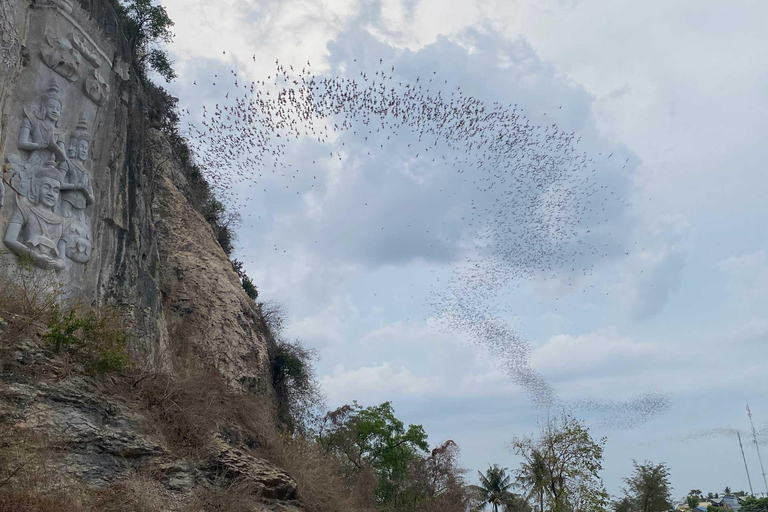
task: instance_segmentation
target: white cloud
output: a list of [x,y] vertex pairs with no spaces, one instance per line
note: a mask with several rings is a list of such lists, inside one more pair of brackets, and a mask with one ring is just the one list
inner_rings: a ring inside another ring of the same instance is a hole
[[617,290],[622,298],[624,305],[632,318],[642,320],[660,314],[671,295],[678,288],[690,247],[691,225],[683,215],[664,215],[658,217],[651,222],[639,228],[634,242],[629,248],[629,256],[620,269],[624,277]]
[[311,341],[313,346],[322,349],[329,345],[338,345],[343,343],[347,337],[349,329],[358,319],[358,311],[352,299],[348,296],[333,295],[325,308],[315,314],[301,318],[289,323],[285,333],[290,337],[296,337],[300,339]]
[[633,365],[659,357],[659,347],[648,344],[639,343],[625,336],[621,336],[615,328],[605,328],[583,335],[560,334],[552,337],[542,346],[534,350],[531,359],[532,366],[547,375],[562,373],[592,375],[598,369],[602,374],[625,370],[627,365]]
[[432,394],[437,390],[443,390],[445,385],[441,379],[433,377],[422,377],[414,375],[407,367],[394,368],[387,362],[376,365],[347,370],[343,365],[336,365],[331,375],[322,376],[321,382],[324,390],[328,395],[331,403],[342,403],[357,400],[365,404],[369,404],[381,402],[404,396],[420,396]]
[[765,251],[761,250],[750,254],[730,257],[720,262],[718,266],[728,279],[727,289],[735,301],[742,305],[748,305],[765,298],[768,294],[768,259]]

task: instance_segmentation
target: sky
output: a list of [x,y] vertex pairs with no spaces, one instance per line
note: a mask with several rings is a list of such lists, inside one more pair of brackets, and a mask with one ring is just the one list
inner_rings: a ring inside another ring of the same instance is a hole
[[[745,404],[749,402],[759,431],[768,424],[767,348],[768,266],[766,179],[768,116],[768,3],[757,1],[678,0],[468,0],[452,3],[435,0],[162,0],[174,22],[175,41],[169,46],[179,77],[167,86],[196,123],[231,91],[234,72],[243,83],[274,76],[276,58],[283,66],[310,67],[317,75],[354,77],[384,69],[405,82],[429,75],[486,103],[517,104],[534,124],[553,124],[582,138],[580,148],[595,158],[599,183],[621,200],[591,241],[613,248],[608,256],[578,259],[589,272],[568,271],[499,279],[493,298],[482,306],[494,309],[525,345],[527,365],[596,435],[607,437],[603,477],[609,492],[617,496],[634,460],[668,463],[676,498],[693,488],[720,493],[724,487],[749,490],[734,429],[749,430]],[[400,419],[425,426],[432,445],[451,438],[462,448],[462,463],[473,473],[495,463],[514,469],[520,461],[509,448],[513,438],[535,434],[548,413],[511,374],[502,354],[460,328],[446,329],[434,305],[457,279],[468,279],[464,256],[483,249],[469,242],[456,216],[470,205],[483,208],[466,181],[440,173],[409,152],[412,134],[372,135],[370,141],[339,132],[328,145],[302,140],[290,146],[283,158],[297,175],[265,176],[258,186],[239,183],[232,192],[245,206],[235,254],[258,286],[261,300],[279,300],[289,313],[286,334],[319,351],[318,374],[331,408],[356,400],[365,406],[391,401]],[[642,396],[663,397],[664,407],[627,415],[622,412]],[[753,444],[744,445],[755,492],[765,492]]]

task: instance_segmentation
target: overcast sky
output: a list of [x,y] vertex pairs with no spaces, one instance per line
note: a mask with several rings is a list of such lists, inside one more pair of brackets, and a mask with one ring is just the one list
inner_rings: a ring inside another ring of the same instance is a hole
[[[669,463],[676,497],[692,488],[722,492],[722,488],[749,489],[737,442],[724,428],[748,429],[744,403],[750,403],[759,429],[768,423],[768,317],[767,189],[768,134],[768,3],[762,1],[670,0],[380,0],[162,0],[176,24],[172,51],[179,77],[169,88],[195,116],[223,98],[223,80],[214,88],[213,74],[256,80],[274,74],[275,60],[301,68],[309,60],[315,73],[349,76],[378,69],[380,58],[397,68],[397,76],[412,80],[433,72],[483,101],[519,104],[533,121],[549,120],[584,137],[585,148],[593,154],[619,153],[627,166],[609,186],[625,199],[625,210],[610,217],[610,241],[628,251],[596,263],[592,274],[570,287],[568,277],[507,282],[498,299],[515,329],[533,348],[529,362],[563,400],[600,402],[604,409],[647,392],[667,396],[671,404],[662,414],[613,423],[597,410],[579,412],[596,434],[608,436],[604,478],[610,492],[616,494],[634,459]],[[430,300],[454,273],[461,233],[450,226],[451,191],[461,196],[466,187],[458,180],[431,181],[402,154],[408,138],[396,139],[386,152],[375,151],[346,134],[334,142],[345,142],[350,159],[317,164],[313,186],[290,196],[265,179],[270,191],[239,190],[253,199],[246,209],[235,256],[244,261],[263,298],[280,300],[289,312],[288,336],[300,338],[320,352],[319,372],[331,407],[355,400],[370,406],[390,399],[402,420],[423,424],[433,444],[451,438],[462,447],[464,465],[473,472],[495,462],[514,469],[518,462],[507,446],[514,437],[534,433],[544,413],[510,378],[495,356],[460,333],[438,328]],[[327,153],[327,146],[299,142],[285,156],[298,168]],[[755,491],[764,491],[754,447],[746,446]]]

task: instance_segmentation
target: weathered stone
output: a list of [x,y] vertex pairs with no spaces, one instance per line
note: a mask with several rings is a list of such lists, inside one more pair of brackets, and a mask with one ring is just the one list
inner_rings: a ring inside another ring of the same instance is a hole
[[200,472],[189,462],[176,460],[171,462],[157,464],[152,468],[160,475],[158,480],[164,484],[168,489],[179,492],[188,492],[196,487],[198,482],[197,474]]
[[[0,266],[13,269],[20,255],[31,257],[43,275],[51,276],[63,287],[65,299],[96,306],[113,305],[126,313],[131,352],[146,372],[174,371],[170,352],[185,348],[221,374],[234,392],[271,393],[268,354],[271,340],[252,300],[246,295],[227,255],[221,249],[208,223],[188,201],[192,187],[167,138],[147,121],[148,98],[133,68],[129,45],[109,0],[0,0],[0,156],[3,166],[0,185]],[[35,334],[2,351],[0,379],[0,421],[44,438],[58,472],[81,482],[103,485],[143,470],[176,494],[192,495],[200,485],[212,485],[204,473],[246,480],[257,488],[259,496],[280,501],[265,503],[261,510],[298,511],[296,483],[283,471],[230,440],[217,437],[215,453],[201,462],[171,452],[138,404],[106,393],[92,379],[77,376],[70,363],[50,352]],[[0,319],[0,335],[8,328]]]
[[161,265],[160,272],[165,311],[169,320],[169,327],[176,337],[195,348],[205,361],[216,368],[231,386],[250,392],[264,392],[269,388],[265,376],[269,373],[267,342],[252,300],[245,294],[228,258],[215,239],[207,222],[192,207],[179,189],[184,180],[167,142],[159,131],[150,133],[156,161],[164,162],[155,180],[153,209],[157,222]]
[[255,456],[233,447],[220,437],[216,437],[216,452],[212,457],[207,471],[214,476],[250,484],[256,489],[256,493],[265,498],[281,500],[295,500],[297,496],[297,485],[289,475],[267,460]]

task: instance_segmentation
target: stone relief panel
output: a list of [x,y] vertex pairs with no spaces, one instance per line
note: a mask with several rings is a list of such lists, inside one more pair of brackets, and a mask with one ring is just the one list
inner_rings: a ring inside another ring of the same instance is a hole
[[85,117],[81,116],[76,129],[70,136],[67,149],[68,159],[60,165],[64,180],[62,184],[61,201],[61,213],[63,217],[72,220],[64,234],[66,245],[66,255],[72,260],[78,263],[85,263],[89,261],[91,256],[91,226],[86,209],[95,202],[93,186],[86,166],[89,158],[89,152],[90,146],[88,134],[88,125]]
[[67,226],[64,218],[55,211],[59,202],[62,183],[61,173],[56,166],[57,158],[62,161],[66,156],[58,130],[58,124],[62,109],[61,89],[56,79],[52,79],[36,105],[24,107],[20,133],[17,146],[30,154],[26,160],[17,155],[11,155],[6,159],[10,166],[9,184],[15,193],[13,211],[5,232],[4,243],[13,252],[19,256],[28,258],[37,266],[45,269],[62,270],[65,265],[66,242],[62,239]]
[[[16,56],[20,48],[19,35],[14,23],[13,13],[10,5],[9,0],[0,0],[0,66],[10,70],[14,65],[16,60]],[[3,200],[0,196],[0,206]]]
[[[114,88],[121,78],[128,78],[129,66],[122,61],[122,47],[105,34],[89,10],[70,0],[39,0],[17,4],[16,0],[0,0],[0,75],[4,72],[3,57],[11,46],[8,34],[14,32],[18,45],[10,65],[15,67],[21,46],[27,46],[28,58],[15,74],[2,102],[3,128],[0,132],[0,253],[0,265],[16,265],[22,258],[45,272],[54,273],[66,297],[91,297],[100,292],[98,279],[103,269],[100,253],[112,249],[112,240],[95,239],[95,234],[105,232],[105,227],[95,219],[111,218],[113,209],[120,207],[109,201],[117,187],[106,168],[114,157],[112,149],[118,133],[112,128],[115,124]],[[19,24],[16,31],[7,30],[15,23]]]
[[97,69],[91,69],[88,76],[84,81],[84,92],[86,96],[100,106],[104,104],[108,100],[110,90],[109,86]]
[[92,47],[90,43],[77,31],[73,31],[71,34],[70,39],[73,45],[85,58],[90,64],[97,68],[101,67],[101,59],[96,49]]
[[54,211],[59,199],[62,182],[60,172],[51,160],[34,170],[30,182],[28,197],[16,195],[13,213],[7,227],[4,242],[17,255],[28,258],[37,266],[44,269],[63,270],[66,264],[64,258],[66,250],[66,242],[63,237],[68,225],[68,221]]
[[81,112],[76,126],[71,129],[67,139],[58,126],[65,106],[60,83],[53,77],[37,103],[23,108],[17,146],[22,154],[10,154],[6,158],[8,172],[4,179],[13,191],[13,211],[9,219],[3,239],[6,247],[18,256],[26,258],[42,269],[61,271],[67,266],[67,259],[79,264],[86,264],[91,258],[92,243],[91,222],[87,210],[96,200],[89,170],[90,148],[89,127],[85,114]]
[[44,63],[49,67],[68,80],[73,82],[79,80],[83,57],[80,53],[66,37],[61,37],[56,35],[53,30],[49,29],[46,32],[45,37],[47,44],[41,51],[41,56]]

